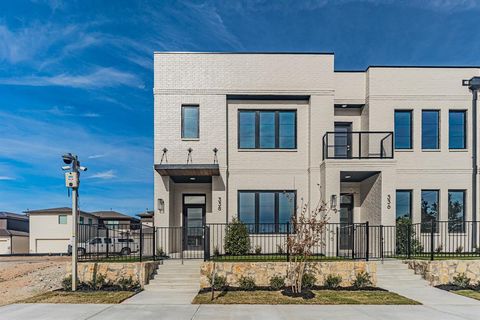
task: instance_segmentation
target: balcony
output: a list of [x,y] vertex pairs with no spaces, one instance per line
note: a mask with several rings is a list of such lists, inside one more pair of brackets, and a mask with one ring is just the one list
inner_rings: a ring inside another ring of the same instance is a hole
[[394,146],[393,143],[393,132],[365,131],[350,131],[344,132],[327,132],[323,137],[323,159],[393,159]]

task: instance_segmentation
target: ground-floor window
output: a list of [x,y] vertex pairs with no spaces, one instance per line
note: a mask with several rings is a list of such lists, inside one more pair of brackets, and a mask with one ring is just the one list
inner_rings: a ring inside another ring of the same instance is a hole
[[238,212],[239,220],[247,225],[251,233],[283,233],[287,231],[287,225],[295,214],[296,202],[296,191],[238,191]]
[[409,219],[411,222],[412,212],[412,190],[397,190],[396,193],[396,220],[403,219]]
[[461,233],[465,232],[465,194],[466,194],[465,190],[448,190],[448,226],[449,232]]
[[[421,193],[421,232],[431,232],[432,224],[433,221],[438,221],[439,213],[439,190],[422,190]],[[435,223],[434,229],[435,228],[434,232],[438,232],[438,223]]]

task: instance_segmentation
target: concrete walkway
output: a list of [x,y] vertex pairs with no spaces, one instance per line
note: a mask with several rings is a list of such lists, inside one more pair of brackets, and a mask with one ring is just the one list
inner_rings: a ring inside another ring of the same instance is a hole
[[358,306],[354,305],[334,306],[299,305],[165,305],[136,305],[130,304],[108,305],[31,304],[27,305],[17,304],[0,308],[0,320],[50,320],[54,319],[71,320],[116,320],[121,319],[136,320],[163,319],[181,320],[194,319],[199,320],[236,319],[243,320],[247,319],[252,320],[256,319],[263,320],[278,319],[301,320],[305,319],[352,320],[433,320],[478,320],[480,313],[480,305],[410,306]]
[[444,305],[480,305],[479,301],[455,294],[430,286],[428,282],[419,275],[415,275],[413,270],[409,269],[407,265],[398,260],[389,260],[391,261],[377,262],[377,286],[384,289],[394,292],[406,297],[417,301],[427,306]]
[[197,260],[185,260],[183,263],[178,260],[166,260],[159,267],[156,275],[144,289],[145,290],[122,303],[125,304],[158,305],[183,305],[190,304],[199,290],[199,278],[201,261]]

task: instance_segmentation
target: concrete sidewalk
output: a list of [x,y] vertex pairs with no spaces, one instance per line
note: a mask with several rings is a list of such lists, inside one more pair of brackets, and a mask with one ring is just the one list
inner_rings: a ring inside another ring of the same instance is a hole
[[479,320],[480,305],[410,306],[385,306],[346,305],[340,306],[316,305],[184,305],[130,305],[126,304],[112,305],[90,305],[46,304],[16,304],[0,308],[0,320],[48,320],[52,319],[73,320],[96,320],[100,319],[111,320],[126,319],[130,320],[165,319],[181,320],[192,319],[200,320],[233,319],[257,319],[261,320],[280,319],[307,319],[378,320],[382,319],[401,320],[409,319],[414,320],[441,320],[445,319],[458,320]]

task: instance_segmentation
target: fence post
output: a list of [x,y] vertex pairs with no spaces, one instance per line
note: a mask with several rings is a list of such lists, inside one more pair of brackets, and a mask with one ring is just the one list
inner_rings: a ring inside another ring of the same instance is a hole
[[336,256],[339,257],[340,237],[339,232],[339,228],[337,225],[336,230]]
[[406,225],[407,229],[407,258],[410,259],[411,259],[411,240],[412,232],[413,225],[410,223],[409,223]]
[[[109,244],[107,243],[105,243],[106,251],[106,257],[108,260],[109,256]],[[106,239],[109,238],[109,226],[106,226]]]
[[431,222],[431,226],[430,243],[431,251],[430,256],[430,260],[433,261],[434,259],[434,239],[435,223],[435,219],[432,219]]
[[290,224],[291,223],[287,222],[287,250],[286,255],[287,253],[287,262],[290,262],[290,247],[288,239],[289,239],[290,233]]
[[210,230],[209,226],[205,225],[204,228],[204,235],[203,239],[204,243],[203,245],[204,253],[204,261],[205,261],[209,260],[210,256]]
[[142,261],[143,245],[144,241],[143,236],[143,228],[141,224],[140,225],[140,249],[139,258],[141,263]]
[[366,236],[366,261],[369,261],[369,244],[370,246],[369,239],[369,223],[367,220],[365,224],[366,230],[365,234]]
[[352,222],[351,227],[351,233],[352,241],[351,239],[352,245],[351,251],[352,256],[352,260],[355,259],[355,226]]
[[381,224],[379,228],[380,236],[380,258],[383,262],[384,258],[384,226],[382,225]]

